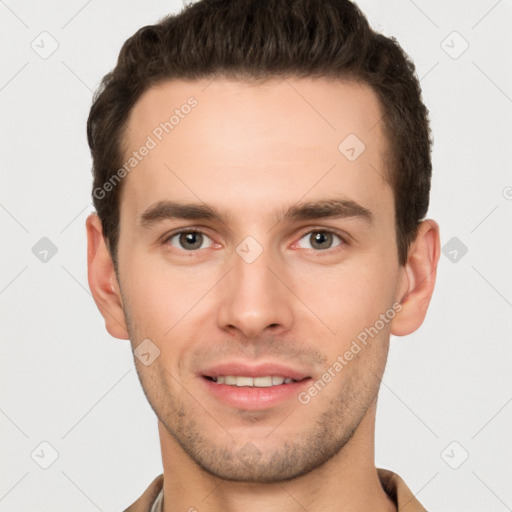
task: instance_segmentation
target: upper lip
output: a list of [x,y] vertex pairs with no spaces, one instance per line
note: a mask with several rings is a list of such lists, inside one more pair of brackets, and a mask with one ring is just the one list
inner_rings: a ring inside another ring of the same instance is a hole
[[297,369],[277,363],[268,362],[255,365],[251,365],[241,362],[226,362],[204,369],[201,373],[202,376],[210,377],[227,376],[246,376],[250,377],[277,376],[288,378],[299,381],[309,377],[309,375]]

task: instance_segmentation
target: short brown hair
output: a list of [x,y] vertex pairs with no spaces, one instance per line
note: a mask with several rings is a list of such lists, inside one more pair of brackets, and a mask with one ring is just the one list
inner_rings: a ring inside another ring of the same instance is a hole
[[409,246],[416,236],[418,225],[428,211],[431,174],[431,137],[427,110],[421,99],[421,90],[413,63],[394,38],[388,38],[372,30],[359,8],[348,0],[202,0],[155,24],[140,29],[124,43],[115,68],[105,76],[94,98],[87,124],[87,134],[93,162],[93,202],[102,223],[104,235],[116,268],[119,231],[119,211],[122,182],[99,195],[94,190],[101,190],[122,164],[122,139],[129,114],[137,100],[151,85],[170,79],[191,79],[225,77],[257,80],[284,77],[329,77],[358,80],[371,86],[379,99],[388,147],[386,178],[394,192],[397,246],[400,265],[404,265],[407,260]]

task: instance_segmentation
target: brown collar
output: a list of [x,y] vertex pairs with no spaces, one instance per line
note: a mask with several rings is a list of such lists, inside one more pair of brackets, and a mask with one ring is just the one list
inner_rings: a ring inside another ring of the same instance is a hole
[[[378,477],[384,490],[390,497],[396,505],[398,512],[428,512],[419,502],[399,475],[389,470],[377,468]],[[155,478],[144,492],[141,497],[123,512],[151,512],[151,508],[156,499],[163,487],[163,473]]]

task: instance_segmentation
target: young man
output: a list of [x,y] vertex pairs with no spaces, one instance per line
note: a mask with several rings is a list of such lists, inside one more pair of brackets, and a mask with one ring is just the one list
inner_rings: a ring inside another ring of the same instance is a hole
[[346,0],[203,0],[153,26],[142,28],[124,44],[116,68],[106,76],[89,114],[88,133],[93,160],[95,213],[87,219],[89,285],[111,336],[131,340],[136,368],[146,396],[157,417],[164,470],[127,511],[364,511],[425,510],[397,474],[374,466],[374,438],[377,396],[387,357],[390,335],[408,335],[422,325],[433,291],[439,254],[439,227],[433,220],[423,220],[428,208],[431,170],[429,125],[414,67],[395,41],[374,33],[357,7]]

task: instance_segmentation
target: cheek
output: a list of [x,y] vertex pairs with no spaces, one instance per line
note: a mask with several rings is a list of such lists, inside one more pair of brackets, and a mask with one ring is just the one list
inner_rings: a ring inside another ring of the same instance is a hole
[[215,280],[211,272],[205,272],[191,266],[173,266],[162,257],[154,258],[144,255],[131,254],[131,260],[125,260],[123,279],[123,290],[129,301],[129,310],[134,324],[139,334],[151,338],[151,336],[161,340],[173,334],[178,329],[182,329],[193,316],[194,309],[198,307],[200,299],[208,292]]
[[[374,323],[391,305],[397,273],[390,258],[382,258],[382,250],[370,253],[354,255],[342,263],[320,264],[296,259],[288,262],[282,267],[283,277],[299,300],[290,295],[290,304],[296,304],[295,316],[299,327],[332,335],[333,343],[339,344],[341,340],[349,341],[363,329]],[[133,322],[139,335],[157,339],[172,338],[175,333],[187,331],[198,317],[203,317],[208,307],[208,315],[214,315],[219,303],[211,305],[211,291],[225,272],[221,265],[173,265],[159,253],[150,254],[134,249],[128,252],[125,247],[123,266],[123,288],[128,299]],[[303,324],[304,314],[309,320]]]
[[314,272],[310,270],[296,275],[293,288],[309,310],[315,313],[319,319],[318,328],[323,330],[327,327],[333,341],[338,346],[348,343],[358,335],[364,329],[374,324],[376,320],[392,306],[397,275],[397,270],[390,264],[376,258],[372,261],[369,257],[366,261],[340,266],[336,269],[332,268],[319,268]]

